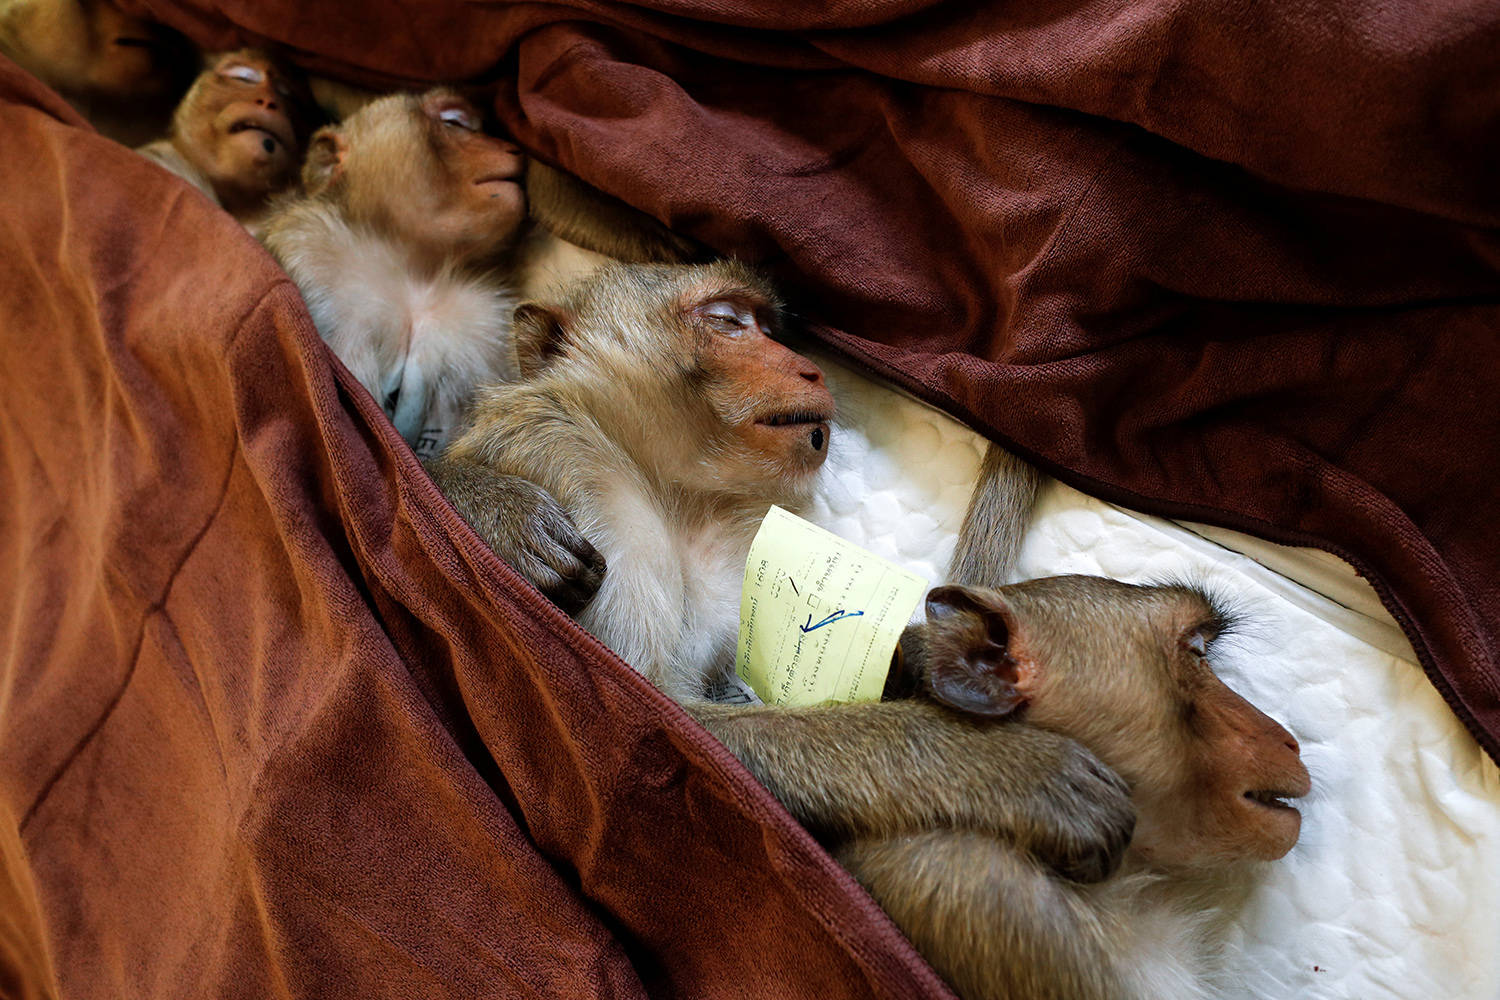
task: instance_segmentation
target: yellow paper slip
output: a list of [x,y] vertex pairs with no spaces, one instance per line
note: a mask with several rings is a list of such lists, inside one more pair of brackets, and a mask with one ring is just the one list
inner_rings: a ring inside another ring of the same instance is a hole
[[743,580],[736,673],[767,703],[792,706],[879,699],[896,644],[929,585],[923,578],[773,505],[752,543]]

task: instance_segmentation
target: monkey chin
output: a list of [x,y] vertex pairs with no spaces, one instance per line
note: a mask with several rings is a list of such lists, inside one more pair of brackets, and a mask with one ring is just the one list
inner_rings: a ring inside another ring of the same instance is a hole
[[758,420],[745,431],[745,436],[756,451],[769,457],[774,456],[781,467],[783,476],[793,479],[809,477],[820,469],[826,460],[831,436],[831,428],[826,420],[817,418],[786,420],[775,418]]
[[1240,853],[1255,860],[1272,861],[1285,856],[1297,842],[1300,835],[1301,815],[1298,809],[1281,801],[1280,797],[1264,798],[1257,793],[1246,792],[1242,800],[1242,808],[1251,811],[1246,823],[1248,833],[1253,831],[1253,839],[1246,843]]

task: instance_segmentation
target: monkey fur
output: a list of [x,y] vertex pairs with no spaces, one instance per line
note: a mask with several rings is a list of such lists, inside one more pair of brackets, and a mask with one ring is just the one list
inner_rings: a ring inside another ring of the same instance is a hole
[[[806,505],[829,442],[832,403],[817,367],[769,339],[784,323],[776,295],[755,272],[730,262],[687,267],[614,265],[601,269],[551,306],[527,305],[517,312],[515,338],[523,379],[481,392],[472,426],[434,465],[435,478],[444,467],[466,465],[476,480],[518,478],[537,484],[557,500],[607,561],[608,571],[579,621],[700,720],[808,827],[827,837],[916,833],[929,828],[969,829],[1002,837],[1073,877],[1100,879],[1114,868],[1130,836],[1134,813],[1121,780],[1073,740],[1035,726],[989,726],[924,700],[794,709],[727,706],[706,701],[706,693],[729,670],[737,628],[739,583],[750,541],[770,503],[796,510]],[[449,496],[472,524],[483,519],[461,490]]]
[[257,50],[245,49],[213,56],[175,110],[168,137],[140,147],[138,151],[189,182],[256,234],[272,196],[295,185],[314,111],[300,79]]

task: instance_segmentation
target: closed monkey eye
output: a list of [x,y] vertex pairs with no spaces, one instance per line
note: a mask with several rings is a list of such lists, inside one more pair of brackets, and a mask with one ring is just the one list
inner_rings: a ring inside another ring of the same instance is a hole
[[442,123],[475,132],[479,131],[479,126],[473,115],[466,109],[454,106],[441,109],[438,113],[438,118]]
[[715,300],[704,304],[698,311],[713,327],[727,333],[733,333],[754,327],[756,323],[753,311],[745,306],[729,300]]
[[220,71],[222,76],[248,84],[260,84],[264,79],[263,73],[254,67],[244,64],[235,63],[228,66]]

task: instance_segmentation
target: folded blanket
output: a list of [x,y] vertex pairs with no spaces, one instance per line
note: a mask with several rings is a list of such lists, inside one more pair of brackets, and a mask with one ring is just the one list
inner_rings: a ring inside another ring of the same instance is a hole
[[[878,911],[740,767],[657,693],[523,584],[458,521],[374,404],[320,344],[293,287],[245,233],[179,180],[86,130],[56,98],[7,63],[0,73],[0,338],[0,524],[5,653],[0,677],[0,986],[81,996],[943,996],[943,988]],[[1134,507],[1336,551],[1370,576],[1449,704],[1493,756],[1500,745],[1496,567],[1500,297],[1494,12],[1317,5],[835,6],[769,13],[758,5],[367,4],[350,11],[277,2],[221,11],[179,0],[152,0],[152,12],[208,46],[278,42],[305,66],[369,84],[480,77],[497,83],[496,112],[526,146],[706,243],[769,267],[828,342],[1090,492]]]

